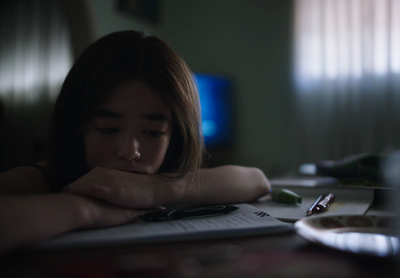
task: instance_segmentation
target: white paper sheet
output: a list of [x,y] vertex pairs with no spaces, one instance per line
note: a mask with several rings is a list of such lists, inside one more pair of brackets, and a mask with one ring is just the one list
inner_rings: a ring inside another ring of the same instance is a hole
[[144,243],[166,241],[197,240],[201,239],[235,237],[266,234],[293,231],[292,225],[287,223],[282,222],[270,216],[264,212],[248,204],[234,204],[240,208],[233,212],[224,215],[187,219],[176,220],[157,222],[150,222],[140,221],[132,224],[102,229],[73,232],[53,239],[42,242],[34,246],[40,248],[53,248],[108,245],[125,245],[139,243]]
[[330,192],[335,194],[335,201],[330,205],[329,209],[323,212],[324,214],[329,215],[351,214],[362,215],[366,212],[373,202],[374,196],[374,189],[351,187],[288,187],[290,186],[284,188],[291,190],[301,196],[302,196],[302,203],[295,205],[280,203],[273,200],[270,195],[260,200],[252,205],[268,213],[272,216],[283,221],[294,222],[306,216],[306,212],[315,201],[319,195],[323,194],[328,195]]

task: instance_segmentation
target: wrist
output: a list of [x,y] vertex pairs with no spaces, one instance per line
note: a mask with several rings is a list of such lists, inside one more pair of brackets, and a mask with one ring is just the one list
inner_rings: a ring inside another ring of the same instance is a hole
[[80,229],[90,227],[94,217],[94,213],[92,207],[88,198],[79,195],[67,193],[61,193],[61,198],[66,202],[68,207],[70,210],[71,219],[70,217],[71,226],[75,229]]
[[184,189],[186,184],[185,179],[185,178],[180,179],[176,180],[170,180],[164,177],[164,181],[161,185],[161,190],[157,191],[161,193],[159,201],[157,205],[163,205],[178,204],[182,203]]

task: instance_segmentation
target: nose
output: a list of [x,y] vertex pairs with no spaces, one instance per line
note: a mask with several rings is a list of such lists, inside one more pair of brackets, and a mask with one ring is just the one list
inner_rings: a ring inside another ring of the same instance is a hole
[[121,142],[121,144],[118,149],[117,154],[118,157],[127,160],[127,161],[138,160],[141,156],[139,148],[139,142],[134,138],[126,138],[126,140],[122,140],[125,142]]

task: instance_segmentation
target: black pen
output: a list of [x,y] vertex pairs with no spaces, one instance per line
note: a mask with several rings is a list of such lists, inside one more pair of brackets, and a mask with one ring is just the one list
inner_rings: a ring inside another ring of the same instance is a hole
[[316,209],[315,207],[316,212],[322,212],[329,207],[330,204],[334,201],[335,197],[336,196],[332,193],[330,193],[330,194],[317,204]]
[[320,195],[307,211],[306,214],[308,216],[312,215],[314,212],[314,211],[321,200],[324,196],[325,195]]
[[238,209],[238,207],[230,205],[218,205],[214,206],[210,206],[184,210],[167,210],[151,212],[143,215],[140,219],[147,221],[161,221],[178,219],[192,217],[206,216],[210,215],[225,214],[232,212]]

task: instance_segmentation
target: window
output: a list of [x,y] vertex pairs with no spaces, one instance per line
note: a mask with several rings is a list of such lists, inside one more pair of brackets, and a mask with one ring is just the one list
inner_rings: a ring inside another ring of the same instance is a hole
[[294,0],[294,74],[295,120],[296,134],[294,141],[297,152],[297,163],[313,162],[324,159],[339,159],[358,153],[385,153],[400,147],[400,10],[400,0]]
[[296,0],[295,5],[295,70],[296,84],[305,89],[316,84],[321,79],[359,78],[366,75],[375,75],[400,74],[400,0]]

